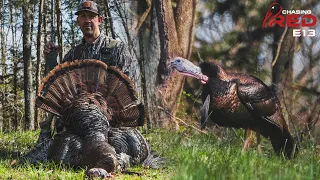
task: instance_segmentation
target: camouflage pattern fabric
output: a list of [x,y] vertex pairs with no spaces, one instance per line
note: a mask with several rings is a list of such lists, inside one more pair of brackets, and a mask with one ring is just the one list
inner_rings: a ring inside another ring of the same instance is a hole
[[[115,66],[119,68],[123,72],[130,77],[129,69],[132,59],[129,51],[126,45],[122,42],[108,37],[101,33],[99,37],[92,43],[89,43],[83,38],[81,43],[70,50],[64,57],[63,62],[76,60],[89,59],[94,59],[101,60],[109,66]],[[55,67],[56,63],[55,64],[48,67]]]

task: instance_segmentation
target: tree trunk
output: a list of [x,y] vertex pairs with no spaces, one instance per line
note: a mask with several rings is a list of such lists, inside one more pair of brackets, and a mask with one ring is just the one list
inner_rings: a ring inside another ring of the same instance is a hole
[[13,87],[14,99],[15,107],[13,113],[14,113],[13,116],[13,124],[14,128],[16,131],[20,129],[21,127],[21,123],[18,117],[18,62],[17,58],[15,62],[14,60],[13,75],[14,79],[13,80]]
[[[43,34],[44,38],[44,44],[47,44],[48,42],[47,24],[47,22],[48,14],[47,16],[48,11],[49,1],[44,1],[45,7],[44,5],[43,14],[43,28],[44,36]],[[48,70],[47,71],[48,64],[47,66],[47,61],[45,61],[44,64],[44,68],[42,73],[45,74],[46,74]]]
[[[282,87],[282,85],[285,73],[285,64],[287,60],[284,55],[285,55],[285,52],[283,50],[286,43],[286,40],[287,34],[285,35],[285,39],[281,42],[280,41],[282,35],[284,31],[284,28],[280,27],[275,27],[274,37],[273,50],[273,56],[276,61],[276,62],[272,68],[272,76],[273,90],[278,93],[277,94],[281,91]],[[281,49],[282,50],[278,50],[278,44],[281,43],[281,48]],[[278,51],[281,51],[278,56],[277,55]]]
[[56,5],[56,12],[57,26],[56,24],[57,30],[58,43],[59,49],[59,63],[61,63],[63,59],[63,50],[62,33],[62,27],[61,10],[61,0],[57,0],[55,1]]
[[[145,67],[146,63],[144,51],[145,49],[143,42],[143,33],[145,30],[145,25],[143,24],[138,34],[139,36],[139,49],[140,56],[139,63],[139,67],[141,71],[140,73],[141,75],[142,96],[145,107],[149,107],[148,102],[147,89],[147,85],[143,83],[146,83],[146,75],[144,67]],[[146,121],[148,130],[149,129],[151,128],[151,124],[149,112],[147,110],[145,113],[145,118],[147,122]]]
[[12,4],[10,4],[10,19],[12,38],[12,46],[11,50],[13,63],[13,85],[14,101],[15,105],[13,117],[12,121],[12,125],[14,130],[18,130],[19,126],[18,111],[17,109],[18,105],[17,106],[18,98],[18,89],[17,91],[18,82],[17,84],[18,78],[18,72],[17,74],[18,68],[18,63],[16,41],[16,23],[14,26],[14,10],[12,6]]
[[[50,25],[51,25],[50,30],[50,42],[55,45],[56,45],[56,31],[55,27],[57,24],[56,20],[54,19],[56,18],[55,13],[55,0],[53,0],[49,3],[51,3],[50,14],[50,22],[51,20]],[[47,69],[47,63],[46,65],[46,69],[45,74],[46,74],[52,69]]]
[[147,102],[151,124],[159,126],[175,125],[175,114],[177,107],[177,101],[182,89],[184,82],[184,77],[175,72],[171,73],[168,66],[170,59],[176,56],[181,56],[189,59],[192,47],[194,26],[196,13],[195,13],[197,2],[196,0],[178,0],[175,7],[173,7],[170,0],[153,0],[152,5],[150,24],[151,24],[150,31],[145,31],[143,37],[147,37],[147,39],[139,39],[145,43],[145,53],[144,55],[146,60],[144,65],[145,71],[145,82],[142,83],[147,92],[146,93],[145,102]]
[[[37,45],[36,43],[37,49],[37,55],[36,72],[36,93],[38,93],[38,87],[41,81],[41,61],[42,41],[42,17],[43,19],[42,15],[44,6],[44,0],[40,0],[39,5],[38,22],[37,39]],[[38,108],[35,108],[35,124],[36,128],[37,128],[40,121],[40,116]]]
[[[294,52],[294,43],[292,35],[292,29],[288,28],[286,33],[284,35],[285,28],[279,27],[280,26],[275,26],[274,36],[273,51],[273,59],[276,59],[276,63],[273,65],[272,70],[272,77],[273,89],[278,93],[283,90],[284,81],[287,74],[290,69],[288,64],[292,64],[293,58],[293,54],[289,54]],[[291,4],[291,0],[290,2],[283,2],[281,6],[285,9],[289,9],[289,4]],[[278,48],[281,47],[280,49]]]
[[[70,33],[71,39],[71,44],[73,48],[75,45],[75,25],[73,21],[70,23],[70,31],[71,35]],[[69,17],[73,17],[74,15],[74,13],[71,9],[69,16]]]
[[[293,79],[293,61],[295,46],[295,40],[292,35],[292,28],[283,28],[276,25],[274,34],[273,53],[274,60],[272,70],[272,88],[277,94],[281,102],[283,109],[288,112],[283,114],[286,116],[287,123],[290,127],[289,119],[291,119],[293,103],[291,87]],[[290,9],[289,5],[291,6],[292,1],[283,1],[281,6],[285,9]]]
[[[3,13],[4,15],[4,9],[2,1],[1,0],[0,11],[0,17],[1,25],[0,29],[2,33],[1,34],[1,63],[2,79],[2,83],[5,83],[6,69],[6,42],[4,32],[4,18]],[[4,128],[5,110],[5,103],[4,92],[2,92],[1,99],[1,105],[2,109],[1,110],[0,127],[0,132],[3,132]]]
[[23,50],[24,72],[24,86],[25,108],[25,124],[24,129],[27,130],[34,130],[34,109],[32,78],[32,70],[31,49],[31,31],[30,27],[33,22],[31,8],[30,0],[26,0],[25,3],[22,8],[23,14],[23,25],[22,29],[23,37]]

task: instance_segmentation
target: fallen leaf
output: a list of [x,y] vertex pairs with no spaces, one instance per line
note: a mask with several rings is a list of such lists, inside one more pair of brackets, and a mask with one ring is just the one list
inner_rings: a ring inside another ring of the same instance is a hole
[[16,160],[15,158],[10,164],[9,166],[11,166],[15,165],[17,161]]
[[50,170],[45,173],[51,173],[55,170]]

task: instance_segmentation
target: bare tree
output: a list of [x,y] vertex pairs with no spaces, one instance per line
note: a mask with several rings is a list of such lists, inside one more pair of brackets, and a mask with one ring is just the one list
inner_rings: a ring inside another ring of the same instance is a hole
[[57,25],[56,23],[57,31],[58,42],[59,50],[59,62],[62,62],[63,56],[63,50],[62,33],[62,25],[61,4],[61,0],[56,0],[55,3],[56,15],[56,19]]
[[[17,16],[14,16],[15,8],[14,8],[12,3],[10,3],[10,19],[12,38],[12,42],[11,51],[13,63],[13,85],[14,101],[15,105],[17,105],[18,97],[18,74],[18,62],[17,47],[16,36],[17,30],[16,32],[17,27],[16,23],[14,23],[17,18]],[[18,128],[19,124],[17,108],[14,108],[14,110],[12,122],[13,127],[16,131]]]
[[[39,4],[38,17],[38,22],[37,39],[37,45],[36,43],[37,49],[36,47],[37,55],[36,72],[36,84],[35,82],[36,88],[36,94],[38,91],[38,87],[41,80],[41,70],[42,72],[41,65],[41,61],[42,41],[42,23],[43,17],[42,17],[44,5],[44,0],[40,0]],[[35,108],[35,124],[36,126],[39,122],[39,113],[38,108]]]
[[31,5],[30,0],[26,0],[24,5],[22,6],[23,20],[23,25],[22,29],[23,35],[23,50],[24,72],[24,86],[25,108],[25,124],[24,129],[27,130],[34,130],[34,113],[33,88],[32,84],[33,82],[32,73],[32,69],[31,48],[31,25],[33,22],[31,9]]
[[[4,11],[4,6],[3,1],[1,1],[0,8],[0,24],[1,38],[0,36],[1,44],[1,72],[2,70],[1,79],[1,84],[5,82],[4,76],[5,77],[6,75],[6,47],[7,49],[6,42],[7,42],[5,38],[4,29],[4,16],[3,16],[5,9]],[[4,128],[5,110],[5,104],[4,95],[2,95],[1,98],[1,105],[2,111],[0,119],[0,132],[2,132]]]
[[[43,34],[44,40],[44,44],[47,44],[48,39],[47,26],[48,13],[49,1],[44,1],[45,6],[44,4],[44,6],[42,19],[43,23],[43,30],[44,36]],[[45,74],[47,71],[47,63],[45,60],[44,64],[44,68],[42,72]]]

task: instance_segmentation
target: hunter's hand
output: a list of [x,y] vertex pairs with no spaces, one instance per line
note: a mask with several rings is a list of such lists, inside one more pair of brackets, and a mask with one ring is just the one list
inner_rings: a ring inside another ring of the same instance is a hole
[[56,45],[51,44],[53,43],[48,43],[46,44],[45,44],[43,52],[45,57],[47,57],[47,56],[52,50],[53,49],[58,50],[58,46]]

